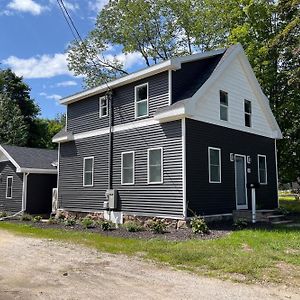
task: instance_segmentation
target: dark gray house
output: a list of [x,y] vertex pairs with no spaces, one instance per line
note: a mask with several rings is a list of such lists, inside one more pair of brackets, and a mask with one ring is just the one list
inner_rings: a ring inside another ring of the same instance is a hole
[[52,189],[57,187],[57,150],[51,150],[31,148],[4,145],[0,145],[0,211],[4,211],[13,213],[22,212],[26,212],[32,214],[47,214],[51,212],[52,208]]
[[[62,99],[60,103],[67,106],[67,128],[54,137],[53,141],[59,143],[59,169],[58,202],[59,208],[67,211],[100,212],[109,207],[113,214],[121,219],[123,215],[152,216],[182,219],[191,216],[192,212],[206,216],[219,215],[231,215],[233,210],[251,209],[251,194],[247,186],[247,182],[260,182],[260,187],[256,192],[258,207],[272,209],[278,206],[277,197],[276,139],[281,139],[281,132],[271,111],[268,100],[263,93],[243,50],[239,44],[229,48],[205,53],[171,59],[108,83]],[[110,193],[110,203],[106,203],[106,190]]]

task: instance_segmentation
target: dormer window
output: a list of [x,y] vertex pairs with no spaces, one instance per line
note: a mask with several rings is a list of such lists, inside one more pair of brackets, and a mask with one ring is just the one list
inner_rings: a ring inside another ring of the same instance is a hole
[[100,118],[108,116],[108,100],[106,96],[103,96],[99,98],[99,116]]
[[228,121],[228,93],[221,90],[220,91],[220,119],[224,121]]
[[245,122],[245,126],[250,127],[252,126],[252,112],[251,101],[247,100],[244,100],[244,106]]
[[135,87],[135,118],[139,118],[148,116],[148,102],[149,94],[148,83],[146,83]]

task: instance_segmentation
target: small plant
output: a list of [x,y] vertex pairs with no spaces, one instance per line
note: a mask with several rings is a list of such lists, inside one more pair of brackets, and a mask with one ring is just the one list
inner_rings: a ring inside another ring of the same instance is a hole
[[72,226],[76,225],[76,218],[72,217],[68,218],[65,218],[64,222],[65,226]]
[[277,212],[281,214],[286,216],[286,215],[290,214],[290,211],[286,208],[281,206],[275,210],[277,211]]
[[23,221],[32,221],[32,216],[28,214],[25,213],[21,216],[20,220]]
[[236,230],[241,230],[247,228],[249,225],[248,221],[244,219],[237,219],[234,223],[233,225]]
[[81,221],[82,226],[87,229],[88,228],[92,228],[96,227],[96,224],[94,220],[87,216],[88,217],[84,217]]
[[166,229],[166,226],[163,220],[159,219],[155,219],[151,221],[148,226],[149,226],[150,229],[153,233],[160,234],[164,233]]
[[42,217],[38,215],[39,216],[35,216],[33,219],[33,222],[37,223],[41,221],[42,219]]
[[49,225],[56,224],[60,223],[59,222],[59,220],[54,217],[50,217],[47,222]]
[[104,220],[100,222],[100,226],[103,231],[108,231],[112,229],[113,228],[113,224],[112,222],[107,220]]
[[203,218],[199,216],[195,216],[191,218],[190,225],[191,225],[192,231],[195,234],[207,234],[209,233],[209,229],[204,219],[205,218]]
[[138,232],[143,230],[143,227],[138,223],[134,221],[129,221],[125,223],[124,226],[128,232]]
[[4,218],[7,217],[7,213],[5,212],[0,212],[0,218]]

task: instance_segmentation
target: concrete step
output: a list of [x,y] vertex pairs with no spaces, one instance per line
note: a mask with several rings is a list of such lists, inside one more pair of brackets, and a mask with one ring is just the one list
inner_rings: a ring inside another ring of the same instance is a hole
[[272,221],[271,224],[276,225],[281,225],[293,223],[293,221],[291,220],[283,220],[279,221]]

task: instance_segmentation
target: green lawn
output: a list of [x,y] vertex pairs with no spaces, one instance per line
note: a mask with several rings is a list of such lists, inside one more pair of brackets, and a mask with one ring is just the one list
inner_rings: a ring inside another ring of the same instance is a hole
[[280,195],[279,197],[279,201],[280,207],[284,207],[286,209],[291,213],[296,214],[300,214],[300,200],[297,200],[294,196]]
[[198,274],[215,276],[223,278],[230,278],[237,281],[252,282],[256,281],[261,282],[266,281],[281,282],[300,286],[300,230],[296,228],[286,228],[282,227],[275,230],[249,230],[237,231],[223,238],[214,240],[193,240],[182,242],[175,242],[155,239],[149,240],[126,239],[106,236],[94,233],[35,228],[29,225],[0,222],[0,229],[8,230],[15,233],[40,238],[47,238],[80,244],[110,253],[120,253],[130,255],[137,255],[159,262],[168,264],[174,267],[191,271]]

